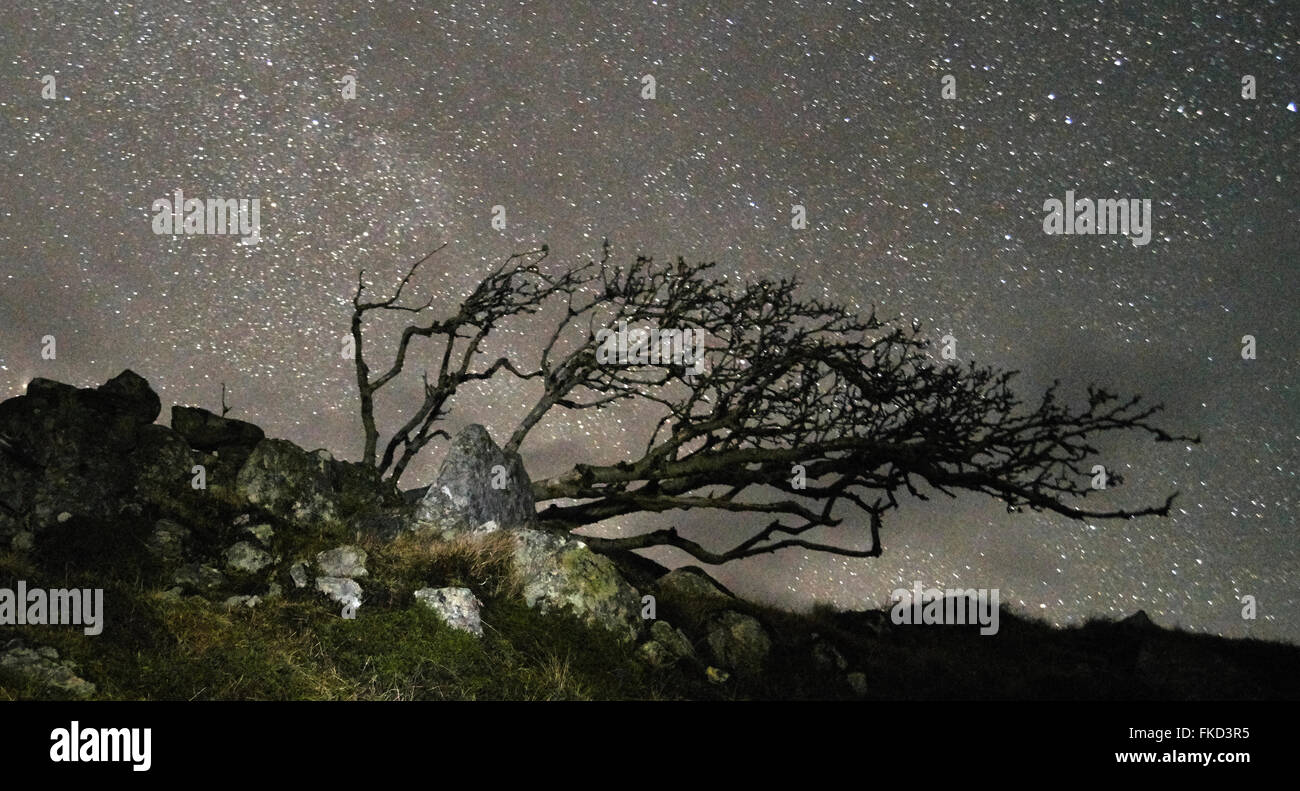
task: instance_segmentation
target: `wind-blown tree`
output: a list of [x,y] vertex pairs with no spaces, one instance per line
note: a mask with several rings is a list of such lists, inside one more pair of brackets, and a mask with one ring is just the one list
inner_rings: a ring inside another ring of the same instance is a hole
[[[1162,409],[1089,385],[1086,404],[1075,409],[1058,398],[1058,381],[1032,406],[1017,396],[1009,386],[1017,372],[934,361],[916,323],[906,326],[801,295],[795,279],[759,280],[733,287],[714,275],[713,263],[660,264],[644,256],[627,265],[612,264],[607,240],[599,260],[546,275],[541,269],[548,248],[512,256],[479,284],[454,315],[420,320],[432,304],[402,305],[402,291],[430,255],[415,262],[390,299],[366,303],[359,277],[352,322],[366,461],[394,482],[434,436],[459,385],[503,374],[541,381],[541,393],[507,441],[504,449],[516,453],[536,426],[553,414],[637,404],[656,413],[642,451],[614,464],[577,464],[563,474],[532,483],[542,523],[567,530],[634,513],[704,509],[771,516],[771,521],[725,551],[712,551],[669,527],[625,538],[583,538],[595,550],[606,552],[668,545],[712,565],[790,547],[861,557],[880,556],[882,515],[899,506],[899,494],[926,501],[931,493],[979,492],[1000,499],[1012,513],[1027,508],[1079,519],[1115,519],[1168,514],[1176,493],[1158,505],[1092,511],[1079,502],[1093,493],[1097,436],[1132,429],[1164,442],[1200,440],[1170,434],[1149,422]],[[402,373],[413,337],[438,337],[443,342],[435,380],[424,379],[424,401],[390,439],[379,458],[374,393]],[[614,326],[702,331],[707,339],[703,368],[680,356],[639,354],[620,361],[600,352]],[[541,311],[557,302],[561,313],[533,363],[484,359],[483,341],[507,320]],[[367,312],[405,311],[417,316],[401,333],[393,365],[373,379],[363,354],[362,329]],[[859,529],[871,537],[865,550],[810,540],[805,535],[817,528]],[[1122,482],[1110,474],[1107,487]]]

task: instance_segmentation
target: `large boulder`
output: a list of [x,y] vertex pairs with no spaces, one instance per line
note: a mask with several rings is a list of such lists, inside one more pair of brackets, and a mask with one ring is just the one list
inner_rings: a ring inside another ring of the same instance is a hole
[[[179,485],[187,457],[183,448],[171,441],[166,428],[151,425],[160,410],[160,401],[144,379],[128,369],[98,388],[84,389],[45,379],[32,379],[25,394],[0,403],[0,502],[6,519],[0,528],[39,530],[57,522],[60,514],[100,520],[115,518],[142,480],[158,477],[169,485]],[[164,454],[157,464],[142,471],[141,460],[155,450]]]
[[524,597],[527,605],[545,612],[556,610],[569,612],[589,624],[611,631],[622,640],[635,640],[645,627],[640,615],[640,595],[621,576],[612,561],[594,552],[582,542],[532,528],[518,528],[510,531],[516,541],[514,561],[524,585]]
[[762,624],[753,617],[732,611],[726,611],[713,618],[708,629],[707,643],[714,660],[719,666],[735,672],[738,676],[753,677],[762,673],[771,650],[771,641]]
[[698,567],[687,566],[676,569],[660,578],[655,585],[656,605],[675,623],[679,623],[691,633],[702,633],[713,616],[734,606],[737,601],[733,595]]
[[324,451],[308,452],[286,440],[264,438],[255,448],[240,470],[236,479],[237,492],[244,499],[283,519],[303,523],[322,521],[335,522],[339,517],[332,476],[332,457]]
[[531,525],[535,522],[535,505],[531,491],[531,482],[519,455],[500,450],[482,425],[471,424],[460,431],[453,440],[435,481],[426,491],[415,510],[416,528],[446,535],[475,531],[487,523],[492,523],[492,529]]

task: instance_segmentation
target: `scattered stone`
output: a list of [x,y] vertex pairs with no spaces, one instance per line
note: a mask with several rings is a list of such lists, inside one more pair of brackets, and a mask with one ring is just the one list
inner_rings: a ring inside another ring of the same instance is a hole
[[220,587],[226,582],[223,574],[211,565],[194,563],[184,566],[173,575],[173,582],[185,589],[206,592]]
[[298,561],[292,565],[289,572],[291,578],[294,583],[296,588],[303,588],[308,586],[311,577],[307,561]]
[[361,603],[362,587],[354,580],[349,578],[324,576],[315,578],[315,583],[317,590],[327,595],[337,603],[359,607]]
[[246,541],[240,541],[225,551],[224,556],[227,567],[236,572],[247,574],[256,574],[273,562],[272,557],[265,551]]
[[481,619],[481,603],[468,588],[458,587],[446,587],[442,588],[426,588],[418,590],[414,594],[416,600],[439,615],[450,627],[471,633],[480,638],[483,634]]
[[0,654],[0,668],[49,688],[59,690],[79,698],[85,698],[95,695],[96,686],[76,675],[74,663],[58,661],[58,653],[53,647],[27,648],[18,639],[10,642]]
[[316,554],[316,565],[324,576],[353,578],[367,576],[368,573],[364,566],[367,559],[367,552],[355,546],[347,545]]
[[236,595],[226,599],[224,603],[224,607],[229,610],[241,608],[252,608],[261,602],[261,597],[254,595]]

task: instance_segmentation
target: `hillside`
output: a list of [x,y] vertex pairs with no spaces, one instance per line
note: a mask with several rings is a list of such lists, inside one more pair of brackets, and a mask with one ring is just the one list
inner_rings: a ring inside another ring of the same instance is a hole
[[[977,627],[894,625],[886,612],[840,612],[824,606],[800,615],[738,600],[697,568],[667,570],[640,556],[602,557],[576,539],[543,531],[531,518],[533,505],[522,461],[499,450],[483,428],[472,425],[455,438],[435,482],[425,491],[403,493],[379,481],[371,470],[265,436],[258,426],[187,406],[172,409],[170,428],[157,424],[161,403],[146,381],[128,370],[98,388],[82,389],[43,379],[32,380],[25,395],[0,403],[0,698],[163,699],[1300,699],[1300,647],[1193,634],[1156,627],[1144,615],[1061,630],[1003,609],[998,634],[981,637]],[[49,625],[55,600],[67,612],[73,590],[103,591],[78,598],[68,623]],[[506,485],[489,483],[504,468]]]

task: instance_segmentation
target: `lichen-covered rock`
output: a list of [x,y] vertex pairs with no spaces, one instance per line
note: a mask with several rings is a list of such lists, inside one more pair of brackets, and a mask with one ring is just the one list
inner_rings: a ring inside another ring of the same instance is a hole
[[316,566],[323,576],[353,578],[366,576],[368,573],[364,565],[367,559],[367,552],[355,546],[345,545],[334,549],[318,553],[316,557]]
[[263,439],[255,448],[239,471],[236,480],[237,491],[242,498],[286,520],[307,523],[323,520],[329,522],[337,521],[338,513],[331,472],[332,458],[303,450],[289,441],[277,439]]
[[309,584],[311,577],[307,561],[298,561],[291,565],[289,572],[290,577],[296,588],[304,588]]
[[269,553],[247,541],[240,541],[228,548],[224,554],[224,558],[227,568],[235,572],[245,574],[256,574],[271,564],[273,560]]
[[58,652],[52,647],[31,648],[24,646],[20,640],[12,640],[0,653],[0,669],[47,687],[61,691],[78,698],[92,697],[96,691],[95,685],[77,676],[74,671],[75,665],[69,662],[60,662]]
[[762,673],[771,649],[771,641],[762,625],[753,617],[732,611],[726,611],[713,618],[708,631],[707,641],[712,657],[717,664],[742,676],[754,677]]
[[651,624],[650,635],[652,639],[662,645],[675,660],[695,657],[695,651],[688,637],[681,630],[674,628],[668,621],[656,620]]
[[359,583],[352,579],[339,577],[316,577],[315,582],[317,590],[325,594],[338,603],[355,607],[359,607],[361,603],[362,589]]
[[650,627],[650,639],[639,647],[638,652],[642,660],[654,667],[662,668],[670,666],[682,660],[695,658],[695,652],[688,638],[680,630],[673,628],[668,622],[655,620]]
[[640,616],[640,598],[638,592],[627,583],[610,560],[592,551],[582,542],[532,528],[520,528],[510,531],[516,541],[514,561],[524,584],[524,595],[527,605],[543,611],[567,610],[586,622],[609,630],[624,640],[634,640],[645,626]]
[[225,577],[220,571],[211,565],[194,563],[187,565],[177,570],[173,576],[173,582],[184,589],[202,593],[211,591],[221,587],[225,582]]
[[443,588],[426,588],[415,591],[415,600],[438,614],[450,627],[471,633],[480,638],[483,634],[481,615],[481,603],[468,588],[458,587],[445,587]]
[[167,519],[160,519],[156,523],[147,543],[147,547],[151,552],[165,561],[171,563],[179,562],[183,555],[185,545],[190,537],[190,529],[174,521]]
[[274,535],[274,530],[270,524],[260,523],[243,527],[242,532],[250,536],[262,546],[269,546]]
[[535,521],[535,505],[531,491],[531,482],[519,456],[501,451],[483,426],[472,423],[460,431],[454,439],[433,483],[418,504],[415,512],[416,528],[444,534],[475,532],[480,525],[490,522],[501,528],[532,525]]

